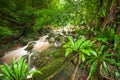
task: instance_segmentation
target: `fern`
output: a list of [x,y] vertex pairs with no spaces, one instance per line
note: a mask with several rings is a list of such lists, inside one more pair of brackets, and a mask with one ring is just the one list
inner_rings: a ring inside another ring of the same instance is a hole
[[2,77],[7,80],[25,80],[27,76],[27,75],[29,72],[29,66],[27,64],[25,59],[21,58],[20,59],[17,63],[14,58],[11,66],[8,66],[8,65],[4,63],[4,65],[0,66],[0,68],[2,71],[3,76]]
[[9,36],[13,35],[12,31],[7,27],[1,27],[0,25],[0,35],[3,36]]

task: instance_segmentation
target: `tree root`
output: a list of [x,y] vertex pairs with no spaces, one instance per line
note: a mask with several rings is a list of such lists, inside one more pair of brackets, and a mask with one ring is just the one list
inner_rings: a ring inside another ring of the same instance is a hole
[[71,56],[73,58],[70,58],[64,62],[62,67],[54,73],[45,79],[46,80],[50,80],[59,73],[66,67],[66,65],[70,64],[72,59],[74,59],[76,57],[76,53],[75,55]]
[[113,80],[107,76],[106,77],[102,71],[103,66],[101,64],[100,69],[100,74],[105,78],[108,80]]
[[75,80],[77,74],[77,70],[78,71],[81,60],[79,54],[78,57],[78,62],[73,74],[72,73],[71,80]]

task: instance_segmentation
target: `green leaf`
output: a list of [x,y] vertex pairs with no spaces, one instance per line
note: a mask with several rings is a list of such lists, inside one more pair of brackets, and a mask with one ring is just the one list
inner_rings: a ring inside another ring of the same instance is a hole
[[104,12],[106,12],[103,8],[102,11],[102,16],[105,16],[106,13]]
[[120,41],[120,36],[116,35],[115,34],[114,41],[114,48],[116,49]]
[[90,46],[91,40],[88,40],[86,41],[82,44],[81,44],[80,48],[82,49],[86,47]]
[[109,73],[108,67],[106,63],[106,62],[103,61],[102,64],[103,62],[103,66],[106,72]]
[[6,64],[5,64],[1,66],[0,67],[2,71],[3,76],[5,80],[25,80],[27,76],[28,72],[28,68],[29,68],[27,64],[26,65],[26,60],[25,60],[22,58],[20,58],[16,64],[15,58],[14,60],[13,58],[12,64],[13,65],[9,66]]
[[71,49],[67,49],[65,53],[65,57],[66,57],[73,51]]
[[95,61],[95,60],[96,59],[91,57],[87,62],[86,65],[90,64]]
[[29,71],[28,75],[33,75],[35,73],[42,74],[42,72],[37,70],[32,70],[34,71]]
[[74,46],[74,42],[72,37],[70,37],[72,36],[68,37],[68,39],[70,42],[72,46]]
[[85,60],[85,55],[83,53],[81,56],[83,63]]
[[99,47],[98,52],[98,53],[102,54],[102,52],[105,47],[104,45],[103,45]]
[[18,67],[16,63],[15,59],[13,59],[12,64],[12,66],[13,72],[16,78],[16,80],[17,80],[19,79],[18,75],[19,77],[18,72]]
[[3,71],[2,75],[3,74],[7,77],[5,78],[9,77],[10,79],[14,79],[14,74],[12,74],[13,72],[11,68],[12,67],[10,67],[5,63],[3,66],[2,71]]
[[116,63],[117,66],[120,67],[120,63]]
[[81,51],[87,55],[90,56],[91,55],[89,51],[89,50],[82,49]]
[[107,58],[105,58],[103,59],[111,64],[115,64],[113,65],[117,64],[115,60],[110,58],[111,59]]
[[80,45],[82,44],[85,39],[83,38],[79,38],[75,43],[75,50],[79,49]]
[[6,68],[6,64],[5,63],[3,67],[3,65],[1,66],[0,67],[2,71],[3,76],[6,75],[6,76],[10,76],[10,75]]
[[93,74],[94,74],[97,67],[98,61],[97,60],[93,62],[90,69],[89,77],[93,76]]
[[97,56],[96,50],[95,52],[91,47],[89,50],[90,54],[91,53],[95,56]]
[[108,38],[106,37],[101,37],[96,39],[99,41],[106,42],[107,42]]
[[115,56],[115,54],[111,53],[112,54],[108,53],[105,53],[104,56],[106,57]]
[[62,46],[65,48],[68,48],[70,46],[69,43],[64,43],[66,44]]

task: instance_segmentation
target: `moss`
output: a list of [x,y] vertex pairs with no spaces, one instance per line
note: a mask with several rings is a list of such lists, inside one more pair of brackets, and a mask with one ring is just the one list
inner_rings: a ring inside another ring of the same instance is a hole
[[38,69],[43,73],[41,74],[34,74],[34,79],[37,80],[44,80],[58,70],[63,66],[65,59],[66,58],[59,58],[57,59],[58,58],[54,59],[54,61],[50,63],[46,66],[42,67],[44,68]]
[[42,73],[43,74],[39,74],[37,73],[33,75],[34,80],[44,80],[52,75],[58,71],[65,65],[67,64],[63,64],[66,62],[66,58],[64,57],[65,49],[61,47],[57,47],[51,46],[50,48],[42,52],[37,55],[33,55],[33,57],[36,56],[37,57],[35,61],[33,62],[37,62],[38,60],[37,66],[36,64],[38,71],[39,69]]

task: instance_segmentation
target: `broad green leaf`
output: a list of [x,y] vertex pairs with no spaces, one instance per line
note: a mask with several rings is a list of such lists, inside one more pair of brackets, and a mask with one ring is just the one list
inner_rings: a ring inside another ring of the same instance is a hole
[[89,76],[90,77],[94,75],[92,74],[94,74],[97,67],[98,61],[97,60],[93,62],[90,69]]
[[111,64],[114,64],[115,66],[116,62],[114,59],[109,58],[105,58],[103,59]]
[[68,42],[64,44],[63,47],[66,48],[73,47],[70,42]]
[[120,41],[120,36],[116,35],[115,34],[114,41],[114,48],[116,49]]
[[102,54],[102,52],[105,47],[104,45],[103,45],[99,47],[98,52],[98,53]]
[[105,16],[106,14],[106,12],[103,8],[102,10],[102,16]]
[[85,60],[85,55],[83,53],[81,56],[83,63]]
[[69,47],[69,44],[66,43],[63,47],[65,48]]
[[26,60],[23,60],[22,65],[21,69],[22,67],[21,72],[23,75],[28,69],[29,68],[27,64],[26,66]]
[[37,70],[32,70],[34,71],[29,71],[28,75],[34,74],[35,73],[42,74],[42,72]]
[[12,62],[12,67],[14,75],[16,76],[16,80],[20,77],[17,76],[19,76],[18,73],[18,67],[14,58]]
[[97,56],[96,50],[95,52],[91,47],[89,50],[90,54],[91,53],[95,56]]
[[74,42],[72,37],[70,37],[72,36],[68,37],[68,39],[70,42],[72,46],[74,46]]
[[83,49],[81,51],[87,55],[90,56],[91,55],[89,51],[90,50],[85,49],[87,50]]
[[106,42],[107,42],[108,38],[106,37],[101,37],[96,39],[99,41]]
[[18,71],[19,77],[19,78],[23,75],[21,73],[22,69],[21,71],[22,65],[24,58],[21,58],[17,61],[19,62],[18,67],[18,69],[19,73]]
[[85,39],[83,38],[79,38],[75,43],[75,49],[78,49],[82,43]]
[[117,66],[120,67],[120,63],[116,63]]
[[86,47],[90,46],[91,41],[90,40],[86,40],[88,41],[83,42],[80,47],[82,49]]
[[115,54],[111,53],[105,53],[104,56],[106,57],[115,56]]
[[73,51],[71,49],[67,49],[65,53],[65,57],[66,57]]

